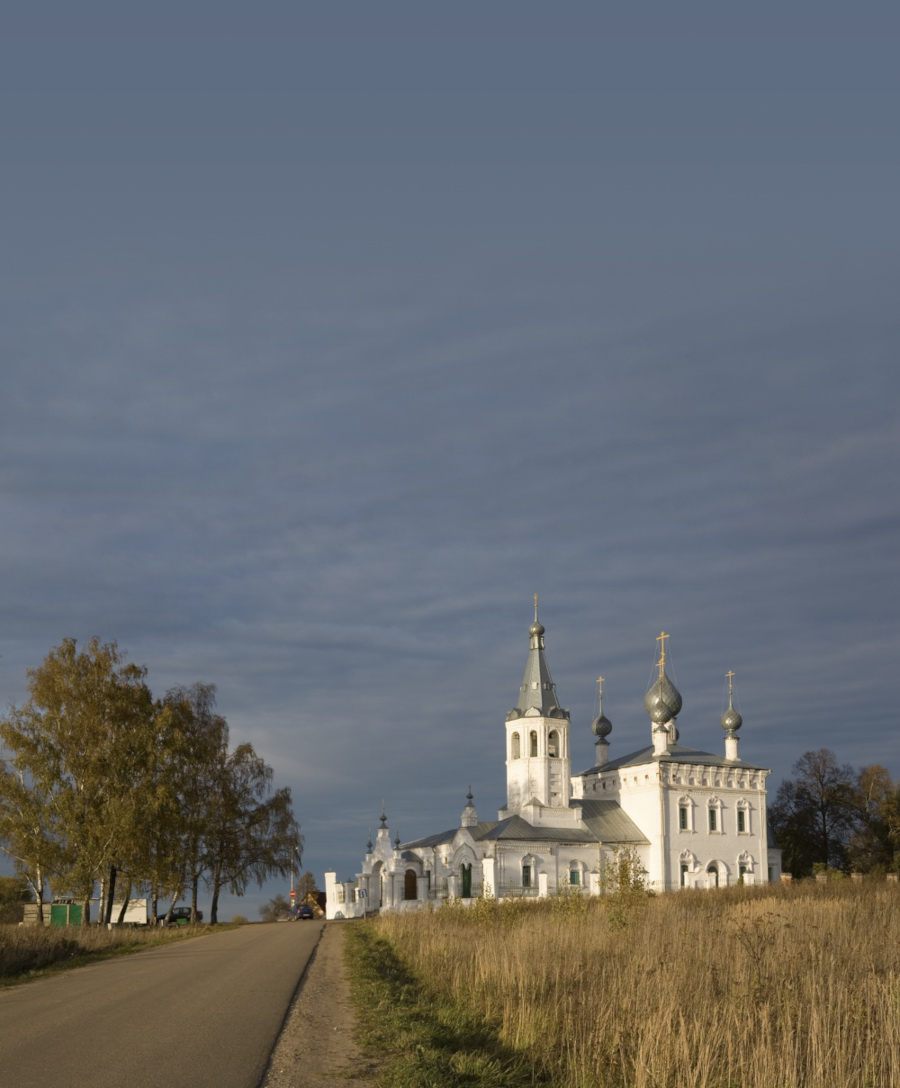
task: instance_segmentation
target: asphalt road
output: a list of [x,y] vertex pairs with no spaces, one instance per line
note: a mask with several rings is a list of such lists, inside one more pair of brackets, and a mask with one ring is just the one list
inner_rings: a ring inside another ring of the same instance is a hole
[[21,1088],[44,1088],[56,1084],[103,1088],[258,1088],[296,987],[324,926],[320,921],[246,926],[76,969],[0,991],[0,1083]]

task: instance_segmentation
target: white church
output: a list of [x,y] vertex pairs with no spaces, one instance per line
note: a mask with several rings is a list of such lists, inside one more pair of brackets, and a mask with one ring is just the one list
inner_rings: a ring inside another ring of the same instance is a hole
[[529,629],[530,647],[517,705],[505,716],[507,799],[496,821],[479,821],[470,792],[458,827],[405,843],[391,840],[385,813],[356,880],[341,884],[333,871],[325,874],[328,918],[352,918],[377,911],[417,909],[427,902],[480,896],[546,896],[565,890],[601,894],[604,868],[619,849],[631,849],[639,860],[647,886],[657,891],[781,880],[781,853],[767,841],[766,781],[769,770],[738,757],[738,733],[743,721],[734,707],[732,680],[729,673],[729,706],[721,718],[725,754],[717,755],[681,745],[676,724],[683,700],[666,672],[666,634],[661,635],[656,677],[643,701],[650,720],[650,745],[614,760],[609,757],[611,723],[603,713],[601,681],[599,712],[591,727],[595,740],[595,765],[572,775],[570,761],[570,714],[560,706],[545,657],[544,633],[535,602],[535,619]]

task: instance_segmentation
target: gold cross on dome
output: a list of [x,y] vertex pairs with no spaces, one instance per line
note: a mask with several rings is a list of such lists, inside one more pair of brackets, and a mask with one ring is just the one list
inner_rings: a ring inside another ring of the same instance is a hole
[[660,676],[662,673],[666,656],[666,640],[671,636],[662,631],[656,640],[661,643],[659,664],[660,668]]

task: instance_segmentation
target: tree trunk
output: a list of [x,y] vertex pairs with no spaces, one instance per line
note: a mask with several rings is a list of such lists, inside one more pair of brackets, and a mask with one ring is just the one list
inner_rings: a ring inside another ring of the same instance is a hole
[[195,876],[192,883],[191,896],[191,910],[190,921],[193,926],[197,921],[197,904],[199,877]]
[[80,925],[85,926],[89,925],[90,921],[90,905],[91,901],[89,892],[82,901],[82,915]]
[[111,865],[109,871],[109,876],[107,888],[107,895],[103,912],[99,919],[100,922],[107,925],[111,922],[113,904],[117,879],[117,870],[115,866]]
[[130,900],[131,885],[129,881],[123,900],[122,905],[117,918],[117,924],[122,925]]
[[214,885],[210,909],[209,925],[216,925],[218,922],[217,916],[218,900],[220,887],[218,882]]
[[151,905],[150,916],[148,923],[154,926],[157,924],[159,889],[158,885],[154,884],[151,890],[150,907]]
[[168,907],[163,923],[164,926],[168,925],[171,919],[172,912],[181,893],[180,889],[176,888]]
[[107,900],[108,880],[106,874],[101,878],[99,892],[98,913],[98,917],[101,921],[105,917]]
[[37,908],[37,916],[38,924],[44,925],[43,896],[43,878],[40,866],[35,866],[33,878],[26,876],[26,880],[34,895]]

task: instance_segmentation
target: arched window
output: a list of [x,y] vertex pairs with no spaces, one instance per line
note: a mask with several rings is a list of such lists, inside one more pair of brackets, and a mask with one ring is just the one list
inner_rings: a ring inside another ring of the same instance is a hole
[[750,807],[746,800],[743,798],[737,802],[736,809],[736,829],[739,834],[750,834]]
[[532,885],[532,866],[530,862],[523,862],[522,869],[522,884],[523,888],[530,888]]
[[472,890],[472,864],[461,864],[461,898],[471,898]]
[[530,756],[536,757],[538,753],[538,739],[536,730],[532,730],[530,733]]
[[405,873],[404,884],[404,900],[416,900],[418,888],[417,885],[417,873],[412,869],[407,869]]
[[724,829],[722,817],[722,804],[719,798],[715,797],[708,802],[708,829],[710,833],[722,833]]
[[710,863],[707,869],[707,874],[710,879],[710,887],[719,887],[719,875],[718,868],[714,863]]
[[577,861],[572,861],[569,870],[569,882],[570,886],[581,886],[581,868]]
[[559,735],[556,730],[552,730],[549,735],[548,742],[548,755],[552,758],[557,758],[559,755]]
[[513,732],[511,740],[511,758],[515,760],[520,758],[520,736],[518,732]]

